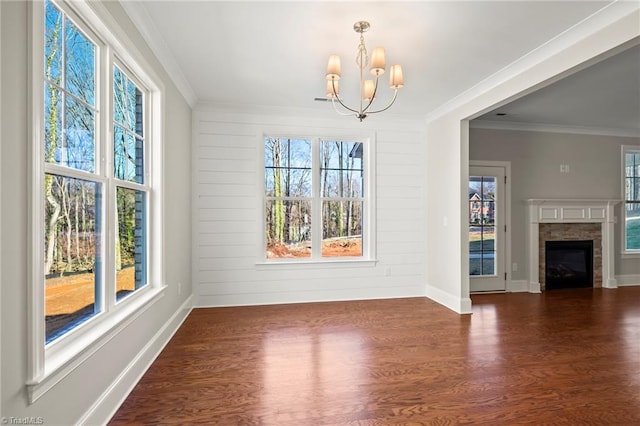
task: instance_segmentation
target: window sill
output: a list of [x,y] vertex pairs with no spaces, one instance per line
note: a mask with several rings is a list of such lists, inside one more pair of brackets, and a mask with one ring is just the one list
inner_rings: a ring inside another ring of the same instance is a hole
[[287,259],[267,261],[260,261],[255,264],[256,268],[261,269],[316,269],[325,266],[333,268],[375,267],[378,261],[374,259],[348,258],[342,258],[340,259],[309,259],[292,261]]
[[640,258],[640,251],[635,252],[627,251],[623,251],[621,254],[621,258],[624,259],[635,259]]
[[45,356],[44,367],[41,376],[27,383],[27,388],[29,396],[29,403],[32,404],[78,367],[107,343],[121,331],[130,324],[164,295],[165,286],[140,290],[140,294],[131,296],[138,296],[124,304],[113,313],[103,318],[96,318],[97,322],[88,327],[78,336],[72,340],[64,342],[58,349],[53,346],[45,350]]

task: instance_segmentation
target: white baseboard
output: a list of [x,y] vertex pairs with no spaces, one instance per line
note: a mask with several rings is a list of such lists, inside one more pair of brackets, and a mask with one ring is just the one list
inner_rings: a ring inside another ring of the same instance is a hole
[[528,285],[528,292],[533,293],[542,293],[540,283],[536,282],[529,282]]
[[164,325],[142,349],[138,354],[86,412],[77,423],[84,425],[102,425],[107,424],[144,374],[180,327],[192,309],[192,296],[190,296],[178,309]]
[[429,285],[426,285],[426,297],[427,297],[459,314],[472,314],[472,305],[470,297],[464,298],[460,298]]
[[631,274],[627,275],[616,275],[615,279],[616,279],[618,288],[619,287],[624,286],[640,286],[640,274]]
[[507,285],[506,291],[509,292],[528,292],[530,291],[528,281],[526,280],[511,280]]

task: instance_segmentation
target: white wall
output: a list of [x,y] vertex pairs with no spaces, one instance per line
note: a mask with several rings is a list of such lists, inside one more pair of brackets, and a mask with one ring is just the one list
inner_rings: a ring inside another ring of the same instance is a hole
[[[362,124],[354,118],[337,116],[328,104],[326,113],[307,115],[303,112],[277,111],[231,112],[201,105],[194,114],[194,226],[193,230],[194,256],[194,291],[197,306],[243,305],[417,296],[424,296],[424,192],[425,161],[423,125],[418,119],[413,121],[390,119],[392,113],[369,116]],[[374,133],[376,138],[377,176],[377,262],[372,265],[345,264],[319,265],[257,265],[262,248],[263,227],[262,223],[261,184],[264,167],[260,162],[260,150],[265,148],[261,136],[266,132],[273,134],[303,134],[314,136],[349,134],[356,132]]]
[[469,298],[468,255],[463,255],[464,250],[468,250],[467,234],[462,232],[461,216],[465,217],[465,225],[469,225],[466,216],[468,199],[463,199],[462,194],[468,194],[468,166],[464,166],[463,161],[467,156],[466,147],[459,143],[460,135],[467,130],[461,127],[460,120],[456,119],[451,120],[443,119],[438,121],[430,122],[427,131],[427,210],[426,214],[427,226],[424,236],[427,243],[428,274],[427,279],[427,296],[459,313],[471,313],[471,302]]
[[443,106],[427,118],[427,158],[428,162],[427,189],[427,253],[430,264],[427,270],[427,295],[459,312],[470,312],[469,281],[467,268],[468,248],[463,230],[466,226],[467,209],[463,206],[467,195],[468,165],[468,120],[555,81],[607,55],[624,44],[637,43],[640,35],[640,8],[636,2],[617,2],[601,12],[591,17],[542,47]]
[[[621,167],[621,145],[640,145],[640,138],[528,131],[478,129],[472,128],[470,132],[469,145],[469,160],[491,160],[510,161],[512,166],[511,187],[512,203],[511,207],[512,219],[512,262],[518,263],[518,271],[512,273],[513,280],[526,280],[528,276],[526,232],[527,226],[525,200],[533,198],[611,199],[622,200]],[[616,275],[640,275],[640,259],[622,258],[621,253],[622,245],[620,220],[620,205],[615,209],[618,220],[615,231],[616,249],[615,267]],[[570,165],[570,173],[560,173],[560,164]]]
[[[25,385],[27,378],[27,333],[28,241],[29,213],[27,203],[29,191],[28,137],[27,96],[29,82],[27,78],[28,15],[26,1],[0,2],[1,10],[2,97],[1,160],[1,246],[2,260],[1,353],[2,418],[42,417],[45,424],[66,425],[74,424],[82,419],[88,423],[104,423],[156,353],[189,309],[191,232],[190,200],[191,174],[190,144],[191,140],[191,111],[143,42],[117,2],[107,2],[103,4],[121,27],[115,33],[129,38],[143,54],[163,79],[166,89],[165,157],[167,161],[165,180],[166,187],[165,266],[168,287],[163,297],[33,404],[29,405]],[[185,287],[181,296],[177,291],[178,281]]]

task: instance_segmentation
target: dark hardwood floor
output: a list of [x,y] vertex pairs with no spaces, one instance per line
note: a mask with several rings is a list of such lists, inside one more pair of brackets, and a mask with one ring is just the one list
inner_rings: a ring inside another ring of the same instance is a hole
[[590,289],[555,290],[540,294],[473,295],[473,315],[461,316],[425,298],[203,309],[194,310],[112,419],[110,425],[155,424],[284,425],[440,425],[463,424],[500,425],[640,425],[640,287],[627,287],[614,290]]

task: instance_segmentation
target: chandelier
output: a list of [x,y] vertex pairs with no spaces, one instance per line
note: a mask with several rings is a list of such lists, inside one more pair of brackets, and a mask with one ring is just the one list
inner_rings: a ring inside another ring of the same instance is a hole
[[[341,64],[339,55],[330,55],[326,73],[327,86],[326,91],[327,98],[331,100],[336,112],[341,115],[353,115],[361,121],[370,114],[378,113],[386,110],[392,106],[396,99],[398,90],[403,87],[403,73],[400,65],[391,65],[389,76],[389,86],[394,91],[393,96],[389,104],[382,108],[374,110],[372,106],[378,92],[378,81],[380,76],[385,73],[385,52],[383,47],[374,48],[370,61],[365,45],[363,33],[371,27],[368,21],[357,21],[353,27],[355,32],[360,33],[360,41],[356,58],[356,63],[359,68],[360,78],[360,97],[359,108],[352,108],[346,105],[340,96],[339,81],[341,77]],[[371,74],[375,76],[375,80],[371,79],[364,80],[365,70],[368,65]],[[346,112],[339,110],[336,101],[344,108]]]

